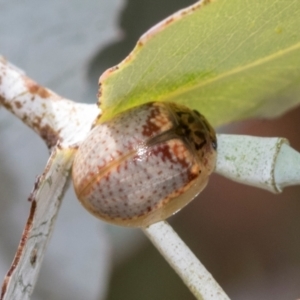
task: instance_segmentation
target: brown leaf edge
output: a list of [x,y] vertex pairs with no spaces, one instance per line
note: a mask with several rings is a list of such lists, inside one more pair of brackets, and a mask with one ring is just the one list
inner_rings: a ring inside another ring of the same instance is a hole
[[216,1],[217,0],[200,0],[194,4],[177,12],[155,25],[147,31],[141,36],[133,50],[129,54],[126,58],[117,65],[108,69],[100,76],[98,84],[99,84],[98,95],[98,99],[97,104],[102,110],[101,122],[103,121],[107,121],[106,112],[106,105],[104,105],[101,98],[103,94],[103,87],[106,81],[109,77],[127,64],[131,62],[137,55],[144,45],[162,31],[168,26],[174,23],[191,14],[195,11],[201,8],[206,5]]

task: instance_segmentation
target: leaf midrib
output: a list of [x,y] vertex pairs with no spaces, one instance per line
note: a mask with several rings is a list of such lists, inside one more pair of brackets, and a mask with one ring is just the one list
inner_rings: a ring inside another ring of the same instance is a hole
[[181,95],[208,85],[216,82],[230,76],[235,75],[239,73],[255,67],[260,66],[273,60],[280,58],[280,57],[289,53],[300,49],[300,42],[292,46],[285,49],[279,51],[263,58],[257,60],[248,64],[234,68],[233,69],[215,77],[202,81],[201,80],[198,84],[191,86],[187,86],[181,89],[171,93],[168,93],[168,95],[161,98],[160,101],[168,100],[168,99],[177,97]]

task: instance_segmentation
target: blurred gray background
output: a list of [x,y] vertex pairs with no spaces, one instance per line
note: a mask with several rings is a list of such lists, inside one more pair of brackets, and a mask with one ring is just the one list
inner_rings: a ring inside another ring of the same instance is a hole
[[[0,53],[13,63],[24,70],[29,76],[58,93],[73,100],[92,103],[96,101],[98,77],[103,71],[121,61],[131,50],[139,37],[150,27],[173,12],[196,2],[184,0],[117,0],[59,1],[43,2],[36,0],[14,0],[6,1],[0,0]],[[287,188],[281,195],[274,195],[258,189],[234,183],[213,174],[207,189],[188,206],[170,220],[176,230],[210,271],[232,299],[273,299],[295,299],[300,297],[300,187]],[[33,298],[44,300],[57,299],[150,300],[186,300],[194,298],[173,271],[139,230],[122,228],[105,224],[91,216],[81,207],[75,197],[71,187],[64,200]],[[31,206],[26,200],[32,188],[36,176],[42,172],[48,157],[47,149],[41,140],[29,129],[2,108],[0,110],[0,277],[4,276],[12,260]],[[222,128],[218,131],[263,136],[283,136],[289,139],[293,147],[300,151],[300,141],[298,131],[300,110],[296,109],[275,120],[254,120]]]

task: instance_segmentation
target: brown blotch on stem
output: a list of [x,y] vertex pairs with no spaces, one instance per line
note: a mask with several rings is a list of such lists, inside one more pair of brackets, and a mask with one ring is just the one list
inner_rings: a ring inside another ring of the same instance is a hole
[[[52,127],[47,124],[43,126],[41,126],[42,120],[43,117],[36,117],[34,121],[30,127],[32,127],[40,136],[45,142],[49,149],[56,145],[57,143],[60,139],[60,134],[59,136],[60,131],[55,131]],[[23,121],[25,122],[24,119],[23,117]]]
[[13,111],[11,103],[7,102],[5,98],[1,96],[0,97],[0,104],[1,104],[7,109],[10,111]]
[[11,266],[5,277],[2,287],[1,291],[0,300],[3,300],[4,297],[7,289],[8,284],[13,273],[17,267],[19,263],[29,236],[29,233],[32,227],[34,217],[36,209],[36,201],[33,201],[31,207],[29,216],[22,235],[21,240],[19,245],[15,256]]
[[30,93],[33,94],[35,94],[41,97],[42,98],[47,98],[51,95],[49,91],[32,80],[27,78],[24,78],[25,85]]
[[5,98],[0,95],[0,103],[4,105],[5,99]]
[[28,198],[29,203],[30,202],[33,202],[34,200],[34,194],[35,192],[38,188],[40,184],[41,180],[41,176],[37,176],[35,180],[33,189]]
[[17,109],[21,109],[23,105],[22,104],[20,101],[15,101],[14,104],[15,105]]
[[40,135],[42,138],[46,143],[49,149],[56,145],[59,140],[59,132],[54,131],[49,125],[42,126],[39,130]]
[[37,257],[37,250],[35,247],[31,252],[30,258],[30,262],[33,268],[34,266],[35,268]]

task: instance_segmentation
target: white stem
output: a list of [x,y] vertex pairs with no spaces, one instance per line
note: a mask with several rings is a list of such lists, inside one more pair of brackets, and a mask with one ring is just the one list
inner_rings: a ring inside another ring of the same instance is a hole
[[145,233],[159,251],[172,267],[182,279],[197,299],[210,300],[229,300],[229,298],[211,275],[176,233],[168,223],[163,221],[164,222],[159,222],[143,229]]
[[218,154],[216,168],[216,172],[232,180],[245,184],[251,185],[277,193],[281,191],[281,183],[276,181],[280,177],[275,178],[274,173],[278,155],[282,146],[289,142],[283,138],[266,138],[249,136],[218,134]]
[[0,103],[36,132],[37,132],[50,148],[56,145],[58,141],[68,145],[79,142],[85,138],[90,129],[93,122],[100,113],[100,109],[94,104],[75,103],[58,95],[52,91],[41,86],[28,77],[20,70],[0,57]]

